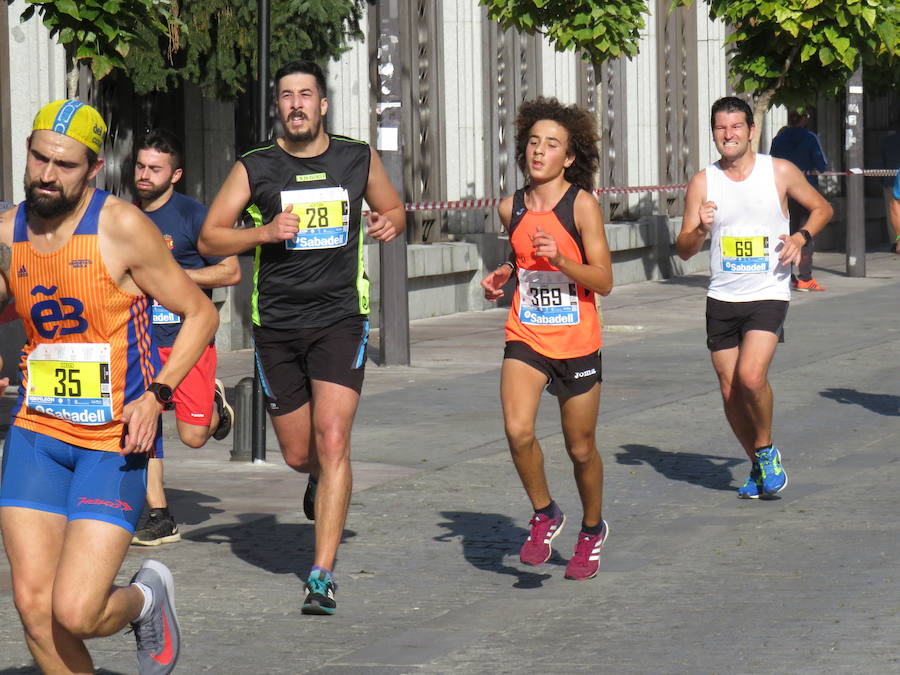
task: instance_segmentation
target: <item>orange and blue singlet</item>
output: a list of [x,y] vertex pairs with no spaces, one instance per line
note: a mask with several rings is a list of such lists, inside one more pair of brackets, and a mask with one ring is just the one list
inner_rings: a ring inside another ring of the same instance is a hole
[[516,191],[513,198],[512,215],[508,228],[511,245],[516,258],[518,282],[505,328],[506,340],[524,342],[541,355],[554,359],[567,359],[581,357],[598,351],[601,346],[601,332],[594,292],[580,285],[554,267],[544,258],[534,258],[532,239],[539,228],[554,238],[561,255],[582,264],[587,261],[581,236],[574,223],[574,203],[581,188],[573,184],[551,211],[536,212],[526,209],[523,190]]
[[[26,342],[21,354],[19,392],[4,458],[0,504],[30,507],[82,517],[106,520],[133,529],[143,504],[146,455],[118,456],[126,430],[121,418],[124,406],[143,395],[159,368],[159,357],[152,335],[148,297],[125,292],[112,279],[102,259],[98,238],[99,215],[108,193],[94,189],[88,207],[68,242],[50,255],[36,252],[29,241],[25,204],[19,206],[15,219],[9,286],[25,328]],[[78,465],[104,465],[94,482],[78,475],[92,470]],[[60,467],[71,474],[69,484],[53,474]],[[75,515],[78,508],[101,514]],[[157,431],[156,448],[161,446],[161,434]]]

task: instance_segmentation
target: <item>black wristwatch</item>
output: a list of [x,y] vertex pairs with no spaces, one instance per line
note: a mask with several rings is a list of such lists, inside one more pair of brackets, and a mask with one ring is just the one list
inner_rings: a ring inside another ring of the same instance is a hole
[[164,411],[172,410],[174,407],[174,390],[168,385],[157,382],[153,382],[147,387],[147,391],[153,393],[158,402],[161,404]]
[[810,243],[812,239],[812,236],[809,231],[808,231],[804,229],[799,229],[798,231],[803,237],[805,241],[804,245],[806,245]]

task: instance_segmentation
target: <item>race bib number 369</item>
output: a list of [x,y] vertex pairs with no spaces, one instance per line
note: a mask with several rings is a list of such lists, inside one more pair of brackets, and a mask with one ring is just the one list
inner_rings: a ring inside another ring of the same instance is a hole
[[349,228],[349,197],[346,189],[339,187],[292,190],[281,192],[281,205],[283,211],[290,203],[293,212],[299,217],[299,230],[294,239],[286,241],[286,247],[290,250],[324,249],[340,247],[347,243]]
[[78,343],[45,344],[38,345],[28,358],[27,363],[28,388],[26,394],[26,405],[35,411],[77,424],[88,425],[106,424],[113,421],[110,379],[110,344]]
[[561,272],[549,271],[523,270],[518,271],[520,299],[519,317],[522,323],[528,325],[578,325],[580,317],[576,283]]

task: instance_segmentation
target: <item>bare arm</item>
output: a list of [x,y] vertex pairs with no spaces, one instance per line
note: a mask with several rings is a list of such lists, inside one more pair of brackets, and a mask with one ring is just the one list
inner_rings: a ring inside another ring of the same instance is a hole
[[900,199],[894,198],[891,202],[890,208],[891,222],[896,237],[900,238]]
[[368,226],[367,234],[374,239],[386,242],[391,240],[405,231],[406,222],[404,205],[399,195],[389,179],[379,156],[375,150],[370,148],[370,164],[368,180],[365,193],[365,198],[372,212],[367,216]]
[[[506,264],[501,264],[482,279],[481,284],[484,290],[485,299],[495,302],[504,296],[502,287],[507,283],[513,273],[514,268]],[[512,197],[504,197],[498,206],[498,214],[504,229],[508,227],[512,213]],[[511,250],[509,258],[509,262],[515,266],[515,254]]]
[[[793,164],[787,160],[773,159],[776,181],[776,185],[784,186],[782,208],[786,208],[787,197],[792,198],[810,212],[808,218],[802,229],[814,237],[829,223],[833,215],[833,209],[826,199],[808,182],[802,172]],[[786,261],[799,262],[800,252],[806,241],[804,236],[798,232],[791,235],[783,235],[778,238],[785,244],[779,254],[779,260]]]
[[197,269],[185,269],[186,275],[202,289],[209,289],[236,285],[241,280],[241,272],[236,256],[229,256],[218,263]]
[[290,211],[291,205],[271,221],[260,227],[241,229],[235,229],[234,224],[240,219],[240,215],[252,196],[247,171],[242,163],[236,162],[210,207],[202,228],[198,242],[198,249],[202,255],[213,256],[226,256],[235,255],[265,243],[275,243],[292,239],[299,229],[299,217]]
[[11,294],[11,290],[8,285],[8,280],[10,272],[14,224],[16,209],[12,208],[0,214],[0,313],[12,299]]
[[577,195],[574,207],[575,224],[581,235],[585,251],[586,263],[580,263],[559,253],[555,243],[547,232],[539,232],[534,236],[535,257],[546,257],[551,264],[579,284],[605,297],[611,292],[613,285],[611,255],[606,237],[602,214],[599,204],[590,194],[582,191]]
[[[154,224],[136,208],[119,200],[105,206],[101,215],[100,244],[104,260],[114,277],[125,290],[142,292],[157,299],[164,306],[183,317],[183,326],[177,337],[168,360],[153,380],[176,388],[199,358],[212,338],[218,325],[218,312],[206,296],[174,260]],[[125,454],[151,448],[161,408],[154,395],[147,393],[126,405],[122,418],[129,427],[121,453]]]
[[687,260],[700,251],[707,236],[712,226],[716,207],[714,203],[706,199],[707,194],[706,173],[702,171],[694,175],[689,184],[685,200],[685,209],[682,221],[682,227],[675,244],[676,252],[683,260]]
[[[14,220],[16,209],[11,209],[0,214],[0,314],[12,299],[10,287],[8,285],[8,278],[10,274]],[[0,378],[0,396],[9,384],[9,378]],[[3,366],[3,361],[0,357],[0,371]]]

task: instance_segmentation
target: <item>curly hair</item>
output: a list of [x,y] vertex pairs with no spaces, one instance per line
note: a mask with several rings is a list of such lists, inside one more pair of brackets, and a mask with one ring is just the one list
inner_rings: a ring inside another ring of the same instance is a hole
[[567,152],[575,155],[575,160],[564,172],[564,176],[567,181],[589,191],[593,188],[594,176],[599,166],[599,139],[596,121],[593,115],[588,111],[575,105],[565,106],[555,98],[539,97],[533,100],[524,102],[520,105],[516,120],[516,163],[528,181],[528,175],[525,154],[532,126],[540,120],[550,120],[563,126],[569,133]]

